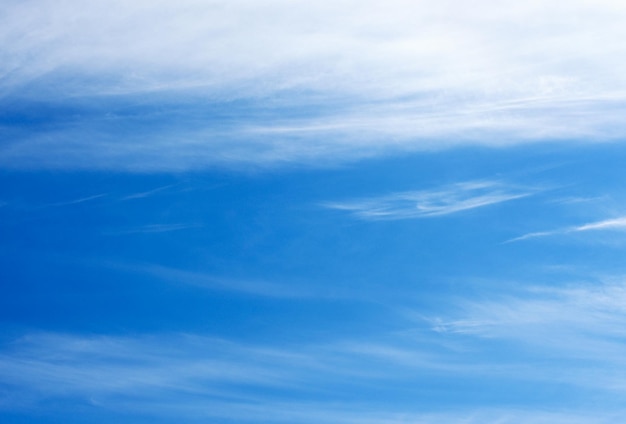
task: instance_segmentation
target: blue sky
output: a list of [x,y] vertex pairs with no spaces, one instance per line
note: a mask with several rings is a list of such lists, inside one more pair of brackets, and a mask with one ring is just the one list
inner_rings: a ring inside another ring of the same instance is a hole
[[624,189],[626,82],[626,7],[612,1],[518,2],[482,0],[471,5],[453,1],[193,1],[25,1],[4,1],[0,19],[0,419],[5,423],[387,423],[391,424],[614,423],[626,414],[626,283],[626,195]]

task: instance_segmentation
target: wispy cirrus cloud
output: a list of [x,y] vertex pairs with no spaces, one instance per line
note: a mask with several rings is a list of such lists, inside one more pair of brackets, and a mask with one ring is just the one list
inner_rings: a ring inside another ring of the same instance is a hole
[[[363,368],[352,361],[382,363],[390,356],[380,359],[346,346],[328,346],[268,347],[188,334],[166,334],[131,337],[69,335],[49,333],[31,333],[4,346],[0,352],[0,374],[3,383],[33,402],[27,408],[36,408],[42,399],[60,399],[86,400],[103,410],[125,410],[149,416],[174,414],[190,419],[226,418],[257,422],[262,411],[264,422],[344,422],[371,417],[370,413],[391,418],[393,414],[373,408],[359,409],[366,406],[354,402],[345,390],[358,387],[358,383],[398,377]],[[338,398],[329,405],[331,411],[321,415],[313,411],[323,405],[315,397],[324,392],[333,393]],[[289,391],[290,403],[273,394]],[[146,404],[155,402],[162,407],[144,409]],[[7,404],[4,409],[19,409],[24,406]],[[299,405],[312,414],[304,413],[292,405]]]
[[577,226],[568,227],[560,229],[548,231],[529,233],[509,240],[506,242],[513,242],[536,238],[552,236],[565,235],[575,233],[595,231],[626,231],[626,217],[616,218],[593,222]]
[[[398,407],[393,401],[379,401],[387,396],[405,396],[418,387],[430,384],[426,376],[435,374],[437,379],[468,376],[472,382],[479,376],[484,379],[493,373],[494,363],[477,368],[470,358],[472,351],[464,350],[455,354],[431,351],[424,343],[372,343],[306,344],[267,347],[260,344],[237,342],[191,334],[162,334],[127,336],[78,335],[51,333],[30,333],[0,346],[0,375],[2,384],[20,397],[21,402],[13,402],[10,397],[0,404],[0,409],[12,411],[45,411],[47,402],[54,399],[59,409],[65,402],[87,404],[101,415],[111,412],[164,419],[168,423],[174,417],[188,421],[235,420],[242,422],[262,422],[333,423],[433,423],[489,423],[518,422],[522,416],[527,423],[584,423],[611,422],[617,411],[606,410],[563,412],[559,408],[534,410],[530,407],[500,406],[492,404],[469,405],[451,412],[417,406]],[[381,382],[393,382],[391,393],[381,391]],[[428,394],[422,390],[415,391],[422,397]],[[282,393],[290,393],[288,402]]]
[[361,219],[370,220],[390,220],[422,218],[447,215],[497,204],[529,196],[537,192],[535,190],[513,187],[494,181],[470,181],[451,185],[431,190],[411,191],[393,193],[388,195],[337,202],[329,202],[322,204],[327,208],[346,211]]
[[475,8],[450,0],[393,0],[383,9],[378,2],[346,0],[318,2],[271,0],[261,5],[242,0],[228,2],[185,0],[179,2],[99,0],[85,4],[76,0],[7,2],[0,17],[0,108],[5,110],[0,124],[7,141],[0,150],[0,167],[119,169],[132,171],[173,170],[242,165],[273,166],[287,162],[313,164],[350,160],[395,152],[438,149],[467,143],[494,146],[550,140],[621,140],[626,131],[622,117],[626,108],[626,63],[623,44],[625,8],[615,2],[575,0],[564,5],[533,1],[522,4],[484,0]]
[[445,333],[463,334],[481,338],[512,342],[525,348],[519,351],[522,356],[566,359],[572,361],[582,360],[586,366],[581,366],[578,384],[587,384],[583,380],[590,369],[595,369],[602,384],[621,389],[626,388],[619,376],[612,375],[612,370],[625,364],[626,316],[626,285],[619,281],[603,282],[571,285],[564,287],[531,287],[514,294],[502,295],[479,301],[468,300],[460,303],[460,318],[433,321],[435,330]]

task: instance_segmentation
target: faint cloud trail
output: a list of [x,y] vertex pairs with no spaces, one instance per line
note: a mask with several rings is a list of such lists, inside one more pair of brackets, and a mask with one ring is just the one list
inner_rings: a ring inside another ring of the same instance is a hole
[[604,220],[581,225],[556,230],[530,233],[508,240],[504,243],[508,243],[526,240],[528,239],[568,234],[581,232],[596,231],[609,230],[622,231],[626,230],[626,216],[617,218]]
[[42,207],[59,207],[73,205],[82,203],[86,202],[107,196],[109,194],[105,193],[103,194],[99,194],[80,198],[73,200],[67,201],[48,204]]
[[168,189],[176,185],[177,184],[171,184],[167,185],[150,190],[142,192],[138,192],[133,194],[127,195],[119,199],[120,201],[124,201],[144,198],[149,197],[163,191]]
[[203,224],[196,224],[176,223],[174,224],[152,224],[116,230],[111,230],[103,232],[104,235],[117,235],[140,234],[161,233],[191,229],[203,227]]
[[345,211],[358,218],[365,220],[390,220],[411,219],[443,216],[505,202],[533,195],[537,190],[510,187],[500,182],[492,181],[471,181],[451,185],[436,189],[430,190],[398,192],[382,196],[335,202],[326,202],[321,205],[327,208]]

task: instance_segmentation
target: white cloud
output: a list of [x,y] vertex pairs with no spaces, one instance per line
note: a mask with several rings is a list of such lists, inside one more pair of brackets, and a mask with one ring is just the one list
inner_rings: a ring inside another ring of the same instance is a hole
[[[469,5],[450,0],[393,0],[383,5],[374,1],[221,1],[183,0],[179,2],[99,0],[89,2],[33,0],[7,3],[0,18],[0,95],[13,105],[14,98],[63,104],[92,105],[122,97],[127,104],[152,105],[163,114],[153,132],[138,116],[129,116],[124,104],[103,108],[95,121],[74,116],[42,132],[20,132],[1,150],[1,166],[120,168],[131,170],[185,169],[225,164],[337,161],[400,151],[431,149],[469,143],[496,145],[547,140],[618,140],[626,134],[622,117],[626,108],[625,7],[620,2],[576,0],[568,2],[522,2],[485,0]],[[257,113],[235,111],[229,126],[218,128],[199,105],[216,105],[217,109],[232,108],[231,99],[255,105]],[[183,114],[171,103],[184,103]]]
[[[524,103],[540,103],[554,99],[584,101],[588,97],[616,98],[615,90],[600,91],[579,85],[581,77],[603,72],[604,79],[586,81],[600,87],[614,80],[623,81],[623,60],[616,54],[624,49],[617,36],[625,31],[621,25],[626,9],[617,2],[592,2],[577,0],[565,4],[482,0],[479,7],[451,1],[420,1],[392,0],[383,7],[377,2],[348,0],[318,2],[271,0],[261,4],[244,0],[212,1],[185,0],[181,2],[100,0],[87,4],[74,0],[61,3],[42,0],[8,3],[3,16],[1,38],[5,59],[3,63],[4,85],[24,83],[34,76],[68,70],[110,77],[108,85],[91,87],[93,91],[140,91],[212,84],[229,91],[248,81],[258,94],[292,86],[352,93],[383,98],[412,93],[437,92],[449,101],[456,98],[439,91],[453,88],[456,93],[519,94],[513,97],[497,96],[500,102],[487,104],[489,108],[514,108]],[[579,88],[573,94],[567,91],[573,86]],[[619,65],[615,67],[600,68],[604,64]],[[79,95],[88,88],[81,85]]]
[[598,222],[591,223],[579,226],[574,228],[573,231],[580,231],[603,230],[622,230],[626,229],[626,217],[622,217],[615,219],[611,219]]
[[535,238],[542,237],[560,235],[564,235],[573,233],[593,231],[622,231],[626,230],[626,216],[613,219],[609,219],[571,227],[550,231],[528,233],[507,241],[512,242]]
[[328,202],[323,205],[328,208],[347,211],[359,218],[369,220],[393,220],[430,217],[446,215],[496,204],[532,195],[535,191],[519,188],[511,187],[501,183],[492,181],[470,181],[431,190],[399,192],[383,196],[336,202]]

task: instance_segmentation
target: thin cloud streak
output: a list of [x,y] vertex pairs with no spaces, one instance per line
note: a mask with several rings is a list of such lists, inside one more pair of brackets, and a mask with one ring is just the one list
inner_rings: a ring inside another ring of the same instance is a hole
[[579,231],[602,230],[622,230],[626,229],[626,217],[619,217],[621,218],[607,220],[588,224],[583,225],[579,227],[576,227],[574,231]]
[[162,233],[200,228],[204,226],[201,224],[174,223],[176,224],[151,224],[130,228],[106,231],[102,233],[105,235],[118,235],[141,234]]
[[137,199],[141,199],[149,197],[168,189],[174,186],[174,184],[167,185],[143,192],[139,192],[124,196],[118,200],[122,201],[133,200]]
[[93,195],[72,200],[69,201],[59,202],[48,204],[42,207],[58,207],[74,205],[79,204],[101,198],[106,196],[109,194],[103,193],[105,194],[101,194]]
[[260,280],[222,277],[206,272],[175,268],[156,264],[128,264],[108,261],[99,264],[106,267],[126,272],[151,276],[160,280],[167,281],[177,284],[184,284],[212,290],[237,292],[259,296],[279,298],[293,298],[326,297],[323,292],[304,287],[294,285],[282,284]]
[[454,184],[443,188],[426,191],[417,191],[399,192],[384,196],[338,202],[329,202],[322,204],[327,208],[346,211],[358,218],[366,220],[393,220],[423,218],[441,216],[452,214],[518,199],[532,195],[536,192],[526,189],[518,189],[510,187],[498,182],[488,181],[474,181]]
[[626,231],[626,217],[618,217],[620,218],[610,219],[590,223],[578,226],[569,227],[558,230],[530,233],[508,240],[507,243],[536,238],[561,235],[565,235],[575,233],[593,231],[608,231],[612,230],[617,231]]

